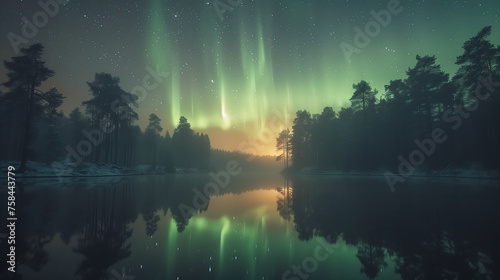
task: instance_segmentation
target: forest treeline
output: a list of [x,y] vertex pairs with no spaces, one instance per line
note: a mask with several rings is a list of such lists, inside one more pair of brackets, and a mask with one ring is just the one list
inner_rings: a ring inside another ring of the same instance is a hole
[[494,169],[499,167],[500,149],[500,46],[495,46],[487,39],[491,33],[491,26],[487,26],[463,44],[463,53],[456,58],[457,72],[451,77],[441,69],[434,56],[416,56],[416,64],[407,70],[405,79],[392,80],[385,87],[385,91],[382,95],[367,82],[363,80],[353,86],[353,94],[350,100],[352,105],[337,112],[328,106],[319,114],[312,114],[305,110],[298,111],[291,130],[283,130],[277,139],[277,148],[280,154],[276,160],[283,160],[284,166],[292,171],[307,168],[346,170],[394,170],[403,165],[408,169],[420,167],[429,170],[438,170],[450,167],[457,168],[467,168],[473,166],[477,168]]
[[161,166],[168,171],[172,171],[176,168],[196,168],[204,170],[208,169],[210,154],[210,140],[208,135],[194,131],[186,118],[182,116],[172,135],[168,131],[162,135],[161,119],[155,114],[150,114],[148,125],[143,132],[135,123],[139,118],[136,112],[138,105],[138,97],[123,90],[120,86],[120,79],[106,73],[96,73],[94,81],[87,82],[92,98],[82,103],[83,112],[80,108],[74,109],[68,116],[64,116],[59,109],[65,98],[55,87],[45,92],[39,89],[43,82],[56,74],[47,67],[42,59],[44,47],[39,43],[23,49],[19,55],[4,63],[7,73],[8,80],[2,84],[9,90],[0,94],[0,111],[4,114],[0,121],[0,130],[4,133],[0,140],[0,160],[21,162],[18,172],[25,170],[27,161],[31,160],[49,163],[56,169],[61,170],[77,167],[82,162],[106,163],[129,167],[140,165]]

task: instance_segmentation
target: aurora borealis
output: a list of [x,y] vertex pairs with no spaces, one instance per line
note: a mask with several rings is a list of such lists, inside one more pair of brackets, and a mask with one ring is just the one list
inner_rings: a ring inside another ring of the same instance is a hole
[[[168,73],[169,77],[148,93],[145,99],[139,103],[139,123],[143,129],[151,112],[162,118],[162,126],[171,132],[181,115],[187,117],[193,128],[210,135],[213,147],[234,150],[244,140],[255,135],[265,126],[276,111],[286,112],[290,117],[298,110],[304,109],[317,114],[327,105],[338,111],[343,106],[349,106],[352,93],[352,84],[364,79],[382,93],[390,80],[404,78],[406,69],[414,65],[416,55],[435,55],[445,72],[454,73],[457,68],[454,63],[461,50],[462,43],[488,24],[493,26],[491,42],[500,44],[500,2],[496,0],[478,1],[399,1],[403,10],[359,53],[353,54],[348,62],[339,46],[343,42],[352,44],[356,27],[363,29],[372,19],[370,12],[385,9],[389,1],[319,1],[286,1],[244,0],[230,11],[225,11],[221,20],[213,1],[150,0],[146,1],[83,1],[73,0],[64,5],[28,43],[40,42],[46,46],[45,61],[57,74],[45,83],[44,87],[56,86],[66,97],[63,110],[66,115],[90,96],[86,82],[91,81],[95,72],[106,72],[121,78],[121,87],[129,91],[142,83],[149,67]],[[5,60],[15,55],[7,34],[11,33],[22,34],[22,16],[32,20],[34,14],[41,9],[36,1],[17,1],[1,7],[1,58]],[[269,143],[269,148],[261,153],[272,153],[274,143]],[[1,81],[5,80],[5,69],[0,71]]]

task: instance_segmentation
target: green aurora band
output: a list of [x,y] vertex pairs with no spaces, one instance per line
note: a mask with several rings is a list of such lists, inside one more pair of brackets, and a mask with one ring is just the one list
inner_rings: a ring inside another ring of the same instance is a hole
[[[349,99],[353,92],[352,85],[364,79],[383,95],[385,86],[391,80],[405,78],[405,70],[415,65],[415,55],[436,55],[444,71],[453,75],[457,68],[454,63],[461,50],[462,44],[486,24],[481,21],[453,34],[453,42],[440,35],[415,32],[411,39],[399,36],[408,15],[403,11],[402,15],[394,18],[367,47],[347,61],[339,46],[342,41],[352,42],[355,27],[363,27],[368,22],[370,10],[378,7],[366,7],[366,22],[337,23],[336,19],[343,16],[336,9],[320,8],[297,1],[291,1],[282,12],[281,21],[272,15],[277,4],[271,2],[245,3],[224,14],[224,20],[220,22],[213,5],[200,5],[195,22],[188,31],[173,11],[165,12],[174,2],[158,0],[150,0],[150,15],[147,47],[151,51],[147,61],[151,65],[157,65],[171,74],[168,82],[161,84],[163,99],[167,99],[162,118],[170,128],[176,126],[181,115],[187,117],[193,128],[201,131],[213,128],[238,131],[251,135],[257,135],[264,127],[269,126],[269,120],[279,111],[293,117],[296,111],[305,109],[312,113],[321,113],[324,107],[330,106],[337,111],[350,105]],[[500,35],[493,33],[490,39],[497,44],[500,40]],[[189,38],[178,38],[180,32],[189,32]],[[412,42],[426,40],[426,45],[412,44]],[[283,126],[291,127],[292,117]]]

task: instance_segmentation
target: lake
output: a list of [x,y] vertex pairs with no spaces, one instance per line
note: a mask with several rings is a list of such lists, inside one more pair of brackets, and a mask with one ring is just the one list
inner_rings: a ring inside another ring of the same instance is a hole
[[[16,254],[19,279],[232,279],[500,279],[500,193],[499,182],[494,180],[472,180],[412,178],[392,192],[382,177],[301,176],[286,179],[279,174],[243,173],[231,178],[226,187],[213,191],[216,195],[204,197],[205,186],[214,180],[206,175],[194,174],[106,178],[95,180],[83,179],[59,184],[53,180],[30,180],[17,183],[17,203]],[[7,242],[1,242],[3,253]],[[2,271],[6,270],[4,261]]]

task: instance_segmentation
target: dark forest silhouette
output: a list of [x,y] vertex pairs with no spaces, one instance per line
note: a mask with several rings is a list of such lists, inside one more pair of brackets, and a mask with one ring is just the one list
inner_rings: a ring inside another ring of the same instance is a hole
[[57,110],[63,103],[64,97],[55,87],[43,93],[39,88],[43,82],[54,75],[54,71],[47,68],[41,57],[45,48],[39,43],[21,50],[21,54],[3,63],[8,72],[8,81],[2,84],[9,89],[6,93],[0,93],[0,110],[5,115],[0,121],[0,130],[9,132],[9,137],[0,138],[0,146],[9,148],[0,150],[0,160],[19,161],[18,173],[25,170],[28,159],[49,163],[63,162],[53,167],[76,167],[83,162],[107,163],[130,167],[138,165],[162,166],[168,171],[173,171],[174,167],[208,169],[210,153],[210,140],[208,135],[198,133],[191,129],[187,119],[181,116],[177,127],[171,137],[168,130],[165,135],[159,134],[164,130],[160,125],[161,118],[154,114],[149,115],[149,124],[143,133],[135,123],[139,118],[135,110],[138,106],[138,97],[123,90],[120,86],[120,78],[106,73],[96,73],[94,81],[87,83],[93,98],[83,102],[85,113],[76,107],[67,118]]
[[[283,160],[285,170],[289,168],[289,161],[295,170],[307,167],[353,170],[393,169],[414,150],[420,149],[426,156],[422,167],[435,170],[450,167],[467,168],[473,166],[485,169],[498,169],[500,134],[500,96],[494,91],[500,76],[500,48],[487,41],[492,29],[490,25],[463,44],[464,53],[455,60],[459,68],[453,77],[442,71],[434,56],[417,56],[415,66],[407,69],[407,78],[389,81],[383,97],[364,80],[353,85],[352,105],[337,112],[326,106],[321,114],[311,114],[305,110],[297,112],[291,131],[285,130],[277,137],[278,160]],[[39,43],[21,50],[21,54],[4,63],[9,79],[2,84],[9,90],[0,94],[0,109],[6,117],[0,121],[0,129],[11,132],[0,140],[1,147],[12,147],[1,151],[0,160],[20,161],[20,171],[24,171],[28,159],[50,163],[70,159],[70,165],[75,166],[82,162],[107,163],[130,167],[141,165],[162,166],[171,171],[176,167],[209,169],[210,141],[209,136],[194,132],[185,117],[181,117],[172,137],[168,131],[163,135],[159,117],[151,113],[148,126],[143,133],[134,122],[139,119],[135,110],[138,106],[138,97],[121,89],[119,78],[106,73],[96,73],[94,81],[87,83],[93,98],[83,102],[85,113],[76,107],[66,118],[58,110],[65,98],[55,87],[43,93],[39,86],[56,73],[45,66],[42,56],[44,47]],[[446,142],[429,144],[436,129],[442,130]],[[92,145],[82,145],[82,140]]]
[[[500,87],[500,48],[487,40],[491,32],[491,25],[484,28],[475,36],[464,43],[463,52],[455,61],[459,68],[453,78],[442,71],[434,56],[416,56],[416,65],[406,71],[406,79],[392,80],[385,87],[384,97],[378,97],[378,91],[363,80],[353,86],[354,92],[350,100],[352,105],[337,112],[330,107],[326,107],[321,114],[311,114],[305,110],[297,112],[293,124],[290,141],[290,149],[292,165],[288,170],[293,172],[307,167],[321,169],[350,170],[393,170],[398,167],[401,155],[406,160],[412,151],[419,149],[421,154],[425,154],[425,159],[421,167],[428,170],[440,170],[448,167],[467,168],[497,169],[500,156]],[[277,150],[282,152],[278,159],[288,158],[288,152],[283,152],[284,135],[277,137]],[[443,132],[440,139],[447,138],[443,143],[434,143],[435,148],[429,142],[435,132]]]

